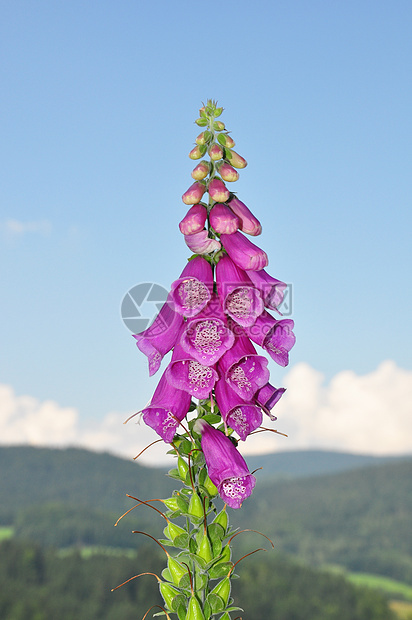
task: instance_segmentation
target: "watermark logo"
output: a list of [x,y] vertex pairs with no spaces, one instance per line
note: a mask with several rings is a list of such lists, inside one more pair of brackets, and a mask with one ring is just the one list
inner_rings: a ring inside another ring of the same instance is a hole
[[147,329],[153,322],[168,297],[168,290],[164,287],[155,283],[139,283],[131,288],[125,295],[121,304],[121,315],[124,325],[134,334],[139,333]]
[[[126,328],[134,334],[140,333],[150,327],[164,304],[167,300],[169,292],[165,287],[156,283],[146,283],[148,282],[135,285],[126,293],[121,303],[121,317]],[[292,284],[288,284],[283,293],[283,301],[278,305],[278,310],[282,316],[277,318],[282,318],[291,317],[293,312],[293,301]],[[169,324],[173,319],[173,303],[169,299],[170,307],[170,312],[163,313],[162,322],[157,326],[160,332],[168,328]]]

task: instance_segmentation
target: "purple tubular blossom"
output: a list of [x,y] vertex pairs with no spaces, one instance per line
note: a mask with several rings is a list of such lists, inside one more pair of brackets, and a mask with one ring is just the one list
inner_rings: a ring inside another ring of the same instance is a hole
[[201,442],[202,448],[205,458],[208,471],[208,475],[217,488],[220,496],[225,503],[230,507],[234,509],[240,508],[244,500],[250,496],[256,483],[256,479],[249,471],[245,461],[232,442],[225,434],[211,426],[203,420],[199,419],[195,424],[194,430],[202,435]]
[[239,228],[244,232],[250,235],[255,236],[260,235],[262,231],[262,227],[259,221],[252,213],[244,203],[234,196],[231,201],[227,204],[237,216],[240,220],[240,224]]
[[179,279],[172,283],[170,294],[175,305],[175,310],[180,314],[187,317],[191,317],[197,314],[206,306],[210,299],[213,291],[213,273],[210,263],[200,256],[199,256],[188,262]]
[[177,341],[178,335],[184,321],[182,316],[175,311],[173,301],[169,293],[168,298],[150,327],[144,331],[133,336],[140,351],[148,357],[149,369],[149,376],[155,374],[159,368],[163,358],[173,347]]
[[239,269],[229,256],[223,256],[216,265],[216,280],[218,293],[224,312],[228,314],[231,318],[239,324],[245,327],[249,327],[255,323],[256,319],[264,310],[264,305],[259,291],[253,286],[251,281],[243,270]]
[[188,412],[191,400],[191,396],[187,392],[177,389],[168,382],[164,373],[161,378],[152,398],[150,403],[142,411],[144,422],[150,427],[155,430],[162,439],[167,443],[172,443],[177,428]]
[[255,324],[249,328],[245,328],[246,335],[254,342],[265,349],[275,362],[284,367],[289,363],[288,353],[295,343],[295,336],[293,332],[294,321],[290,319],[284,319],[277,321],[265,310],[256,320]]
[[218,377],[216,370],[210,366],[204,366],[187,354],[180,344],[176,344],[173,352],[172,359],[166,371],[166,377],[170,384],[177,388],[186,392],[199,399],[205,399],[210,397],[211,392]]
[[212,208],[209,215],[210,226],[219,234],[231,234],[237,231],[240,223],[238,218],[228,206],[222,203],[217,203]]
[[224,379],[220,379],[215,386],[215,396],[221,414],[225,424],[237,432],[241,440],[246,440],[247,436],[261,425],[262,421],[262,413],[260,408],[253,403],[245,401],[235,392],[231,388]]
[[179,224],[179,228],[182,234],[188,235],[200,232],[204,227],[207,217],[207,210],[205,206],[199,203],[194,205],[190,208],[185,216]]
[[277,307],[283,302],[284,292],[287,286],[285,283],[278,280],[269,275],[264,269],[257,271],[247,271],[247,274],[253,283],[255,287],[261,291],[265,306],[270,309],[277,311]]
[[231,388],[242,398],[246,401],[251,401],[257,391],[267,383],[269,379],[268,361],[264,356],[259,356],[248,338],[241,334],[236,337],[233,347],[226,352],[219,361],[218,367],[220,376],[223,376]]
[[205,229],[193,234],[185,235],[185,240],[186,244],[193,253],[200,254],[208,254],[213,251],[221,249],[221,245],[219,241],[213,239],[208,236],[208,231]]
[[273,422],[277,419],[276,416],[272,415],[270,411],[277,403],[280,399],[286,390],[285,388],[276,388],[269,383],[268,383],[256,392],[255,396],[255,400],[260,407],[261,407],[270,418]]
[[222,311],[217,295],[213,294],[212,298],[208,305],[196,317],[191,319],[187,322],[179,343],[187,353],[201,364],[205,366],[213,366],[234,343],[234,336],[231,330],[227,326],[226,318]]
[[257,271],[262,269],[268,265],[268,258],[266,253],[247,238],[240,232],[238,231],[230,235],[224,234],[220,236],[220,241],[232,260],[237,266],[246,271],[249,270]]

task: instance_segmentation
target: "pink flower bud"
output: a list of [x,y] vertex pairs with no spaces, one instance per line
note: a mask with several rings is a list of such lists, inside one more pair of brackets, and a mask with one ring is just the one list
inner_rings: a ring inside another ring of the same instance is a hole
[[219,143],[223,146],[232,149],[235,145],[235,141],[227,134],[219,134],[217,138]]
[[193,234],[203,230],[207,217],[207,211],[206,207],[200,204],[194,204],[188,211],[186,215],[179,224],[179,228],[182,234],[187,235]]
[[226,149],[226,155],[230,162],[233,167],[237,168],[242,169],[246,167],[247,166],[247,162],[244,158],[234,151],[232,150]]
[[200,254],[207,254],[221,248],[221,245],[219,241],[209,238],[207,230],[202,230],[202,231],[189,235],[185,235],[185,240],[186,244],[193,253]]
[[215,231],[220,234],[230,234],[235,233],[239,226],[239,220],[235,214],[224,204],[215,204],[212,208],[210,212],[210,224]]
[[248,238],[238,231],[229,235],[222,234],[220,238],[222,244],[232,260],[236,265],[245,271],[250,270],[257,271],[265,268],[268,264],[268,259],[267,255],[262,249],[255,245],[248,239]]
[[259,221],[251,212],[245,204],[235,197],[227,204],[237,216],[240,220],[240,230],[250,235],[255,236],[260,235],[262,231],[262,227]]
[[214,201],[222,203],[228,201],[230,193],[222,181],[218,179],[213,179],[209,184],[208,191],[210,196]]
[[210,157],[212,161],[216,161],[222,159],[223,157],[223,151],[222,147],[217,144],[214,144],[214,145],[210,147],[208,152]]
[[239,177],[239,173],[229,164],[225,162],[222,163],[222,164],[218,166],[218,171],[223,180],[227,182],[232,182],[237,181]]
[[203,179],[208,175],[209,171],[209,164],[206,160],[202,160],[194,169],[191,174],[192,178],[199,181]]
[[205,185],[199,182],[194,182],[189,188],[182,196],[182,199],[185,204],[190,205],[198,203],[201,199],[203,195],[206,190]]
[[199,159],[204,155],[206,151],[206,147],[203,145],[197,145],[189,152],[189,157],[194,160]]
[[209,131],[208,130],[204,131],[197,137],[195,141],[197,145],[204,145],[211,139],[212,135],[213,134]]

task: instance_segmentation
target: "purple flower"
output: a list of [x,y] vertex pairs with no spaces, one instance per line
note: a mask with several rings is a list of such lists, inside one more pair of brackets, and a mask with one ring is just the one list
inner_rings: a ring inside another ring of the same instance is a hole
[[212,252],[221,248],[220,242],[208,236],[208,231],[204,229],[196,233],[188,235],[185,235],[185,240],[186,244],[193,253],[200,254],[208,254]]
[[205,223],[207,219],[207,210],[205,206],[199,203],[193,205],[179,224],[179,228],[183,235],[188,235],[193,234],[203,230]]
[[133,336],[140,351],[148,357],[149,369],[149,376],[155,374],[159,368],[163,357],[172,349],[176,342],[180,330],[184,321],[182,316],[175,311],[172,299],[169,293],[168,298],[150,327],[144,331]]
[[277,321],[265,310],[257,319],[253,326],[244,328],[246,335],[254,342],[265,349],[275,362],[282,366],[287,366],[289,360],[288,353],[295,343],[295,336],[293,332],[294,321],[290,319],[284,319]]
[[219,261],[216,267],[216,278],[218,294],[224,311],[238,323],[243,326],[247,327],[253,325],[256,319],[264,311],[264,305],[259,291],[254,287],[245,272],[238,268],[229,256],[223,256]]
[[202,365],[209,366],[213,366],[222,356],[225,352],[233,346],[234,340],[234,335],[227,326],[226,318],[222,311],[217,295],[213,294],[212,299],[203,311],[199,313],[196,317],[188,321],[181,337],[180,343],[185,351]]
[[267,254],[261,249],[250,241],[240,232],[238,231],[229,235],[225,234],[221,235],[220,240],[223,246],[235,264],[245,271],[250,270],[260,270],[268,265],[268,261]]
[[231,210],[227,205],[220,203],[216,203],[212,208],[210,212],[209,219],[211,227],[219,234],[231,234],[237,231],[240,222],[236,215]]
[[142,411],[144,422],[158,433],[166,443],[172,442],[177,428],[179,424],[185,417],[189,409],[191,397],[187,392],[177,389],[168,382],[164,373],[161,378],[152,398],[150,402]]
[[166,370],[166,377],[170,384],[179,389],[187,392],[198,399],[203,399],[210,398],[211,392],[218,377],[216,370],[212,367],[203,365],[193,358],[184,350],[180,344],[176,344],[173,352],[172,359]]
[[239,227],[242,231],[250,235],[255,236],[260,235],[262,231],[262,227],[259,221],[252,213],[244,203],[234,196],[231,201],[227,204],[237,216],[242,224]]
[[181,274],[180,278],[174,282],[171,287],[171,293],[175,306],[175,310],[179,313],[187,317],[191,317],[197,314],[206,306],[210,299],[213,288],[213,275],[210,263],[203,258],[199,256],[188,262]]
[[277,307],[282,303],[285,289],[286,289],[287,285],[271,276],[263,269],[258,271],[247,271],[247,274],[253,283],[255,287],[261,291],[265,306],[270,309],[277,311]]
[[241,334],[236,337],[233,347],[226,352],[219,361],[218,368],[221,376],[223,376],[233,390],[242,398],[246,401],[251,401],[257,390],[265,385],[269,379],[268,361],[265,357],[257,355],[256,351],[248,338]]
[[242,440],[246,440],[247,436],[261,425],[262,421],[262,413],[260,408],[253,403],[245,401],[235,392],[231,388],[222,377],[215,385],[215,395],[218,406],[223,419],[226,425],[230,426],[236,432]]
[[205,458],[208,471],[208,475],[217,488],[220,496],[227,505],[234,509],[240,508],[244,500],[251,495],[253,489],[256,483],[256,478],[249,471],[245,461],[232,442],[225,434],[211,426],[203,420],[200,419],[195,422],[194,430],[202,435],[201,442],[202,448]]
[[268,383],[255,393],[255,400],[257,403],[265,412],[270,418],[273,421],[277,419],[276,416],[272,415],[270,411],[275,406],[282,396],[286,389],[284,388],[276,388],[269,383]]

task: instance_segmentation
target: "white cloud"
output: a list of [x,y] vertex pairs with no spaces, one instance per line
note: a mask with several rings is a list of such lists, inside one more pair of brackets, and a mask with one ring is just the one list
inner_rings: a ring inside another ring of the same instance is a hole
[[6,235],[13,238],[20,237],[26,234],[31,233],[47,236],[52,232],[52,224],[47,220],[25,222],[14,219],[8,219],[1,223],[1,228]]
[[[288,434],[288,439],[271,433],[260,433],[248,438],[247,442],[239,444],[244,455],[284,450],[318,448],[368,454],[385,455],[412,453],[412,372],[399,368],[393,361],[386,361],[370,374],[358,375],[351,371],[341,371],[326,385],[323,375],[305,363],[296,364],[285,376],[284,386],[288,389],[274,410],[279,420],[274,424],[267,419],[266,425]],[[10,386],[0,384],[0,443],[58,447],[74,445],[98,451],[108,451],[130,459],[159,437],[142,423],[136,425],[137,416],[123,425],[128,413],[110,412],[99,422],[82,422],[76,408],[62,406],[52,401],[41,402],[33,397],[15,395]],[[139,462],[154,465],[165,462],[167,448],[162,442],[151,447],[139,458]]]
[[329,384],[325,384],[323,375],[305,363],[296,364],[285,377],[284,386],[288,389],[273,412],[279,417],[274,427],[288,435],[288,439],[260,433],[252,438],[245,452],[306,448],[334,449],[348,452],[381,455],[412,453],[412,372],[400,368],[392,361],[385,361],[375,370],[365,375],[357,375],[352,371],[343,371],[334,376]]

